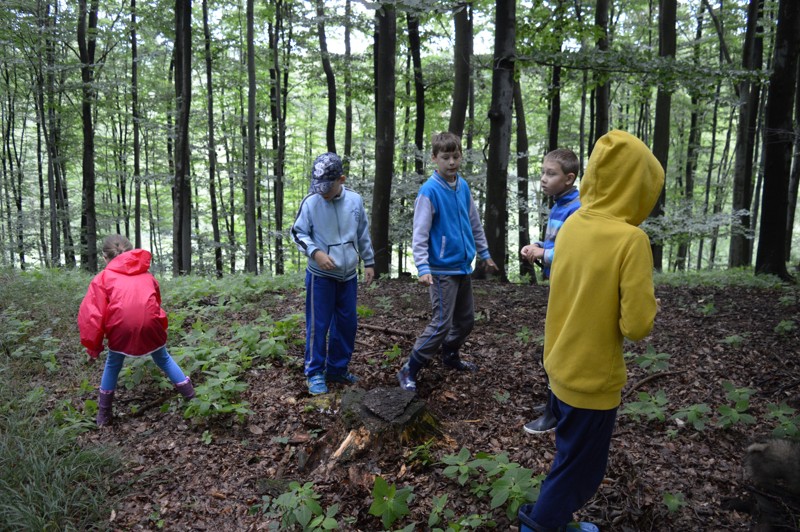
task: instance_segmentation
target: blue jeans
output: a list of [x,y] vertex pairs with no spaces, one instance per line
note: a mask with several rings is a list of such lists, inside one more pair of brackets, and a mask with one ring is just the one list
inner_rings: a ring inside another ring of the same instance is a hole
[[321,372],[340,375],[346,373],[354,349],[357,326],[357,278],[342,282],[335,279],[316,275],[307,270],[305,282],[306,286],[306,326],[305,375],[309,376]]
[[[107,356],[100,387],[101,391],[114,391],[117,386],[118,377],[123,365],[126,356],[121,353],[109,350]],[[166,375],[173,384],[178,384],[185,381],[186,377],[181,369],[169,354],[165,346],[164,346],[150,354],[156,364]]]
[[605,410],[593,410],[574,408],[563,402],[551,392],[549,405],[558,421],[556,429],[556,454],[548,474],[542,485],[539,497],[532,509],[525,515],[528,526],[537,531],[559,530],[563,526],[571,522],[573,513],[582,507],[595,493],[605,475],[611,439],[615,424],[617,409]]

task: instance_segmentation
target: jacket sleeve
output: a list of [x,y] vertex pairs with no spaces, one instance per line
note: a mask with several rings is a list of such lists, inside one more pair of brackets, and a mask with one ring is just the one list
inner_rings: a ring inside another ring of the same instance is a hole
[[481,259],[486,260],[491,258],[488,248],[488,244],[478,211],[470,192],[469,199],[469,217],[477,252]]
[[623,260],[620,273],[620,314],[619,325],[621,333],[628,339],[636,341],[643,339],[651,332],[653,326],[657,308],[652,278],[653,262],[651,249],[648,237],[644,232],[638,230]]
[[108,302],[106,292],[102,282],[102,273],[93,279],[81,304],[78,315],[78,322],[81,344],[87,349],[87,353],[93,358],[97,358],[103,350],[103,341],[105,333],[103,324]]
[[369,230],[369,223],[367,217],[367,213],[363,202],[363,198],[359,197],[361,215],[359,219],[357,231],[358,245],[359,254],[364,262],[365,267],[374,267],[374,250],[371,241]]
[[313,224],[309,215],[309,201],[310,195],[302,200],[296,219],[291,230],[293,239],[300,251],[310,258],[319,247],[315,243],[312,237],[313,231]]
[[415,202],[414,209],[412,244],[412,248],[413,258],[418,271],[419,276],[430,274],[429,255],[429,245],[430,231],[434,213],[434,209],[430,198],[423,194],[419,194]]

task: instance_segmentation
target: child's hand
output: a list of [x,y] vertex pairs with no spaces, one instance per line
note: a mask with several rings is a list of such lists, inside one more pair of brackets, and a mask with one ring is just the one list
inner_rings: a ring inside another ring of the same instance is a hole
[[420,276],[418,280],[419,284],[426,286],[431,286],[433,283],[433,279],[431,274],[425,274]]
[[543,248],[540,247],[536,244],[530,244],[525,246],[521,249],[520,254],[522,258],[532,263],[536,260],[541,258],[544,252]]
[[324,270],[332,270],[337,266],[333,260],[329,255],[319,249],[318,251],[314,253],[314,259],[317,263],[320,268]]
[[374,268],[370,267],[365,267],[364,272],[364,280],[365,286],[369,286],[372,282],[374,278],[375,272]]
[[487,273],[494,273],[499,271],[499,269],[495,262],[490,258],[485,261],[486,263],[486,269]]

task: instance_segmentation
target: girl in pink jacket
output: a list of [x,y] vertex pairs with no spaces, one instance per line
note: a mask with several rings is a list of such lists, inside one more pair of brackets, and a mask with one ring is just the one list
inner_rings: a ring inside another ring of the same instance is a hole
[[142,249],[134,249],[129,240],[121,235],[110,235],[103,240],[103,255],[107,265],[103,271],[94,277],[81,304],[78,316],[81,343],[85,346],[90,357],[96,359],[103,350],[103,340],[107,337],[108,353],[99,391],[97,426],[107,425],[112,420],[112,404],[119,374],[126,356],[136,357],[149,355],[186,399],[192,399],[195,394],[191,381],[174,361],[166,349],[167,329],[167,316],[162,308],[159,284],[149,272],[151,253]]

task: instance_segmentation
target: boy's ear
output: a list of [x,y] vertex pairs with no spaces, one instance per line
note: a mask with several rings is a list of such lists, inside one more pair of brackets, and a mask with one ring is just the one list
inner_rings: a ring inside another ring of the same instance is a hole
[[344,183],[346,181],[346,177],[347,176],[343,175],[339,178],[339,182],[342,183]]
[[569,185],[573,185],[576,179],[576,174],[572,173],[568,173],[567,176],[567,182]]

